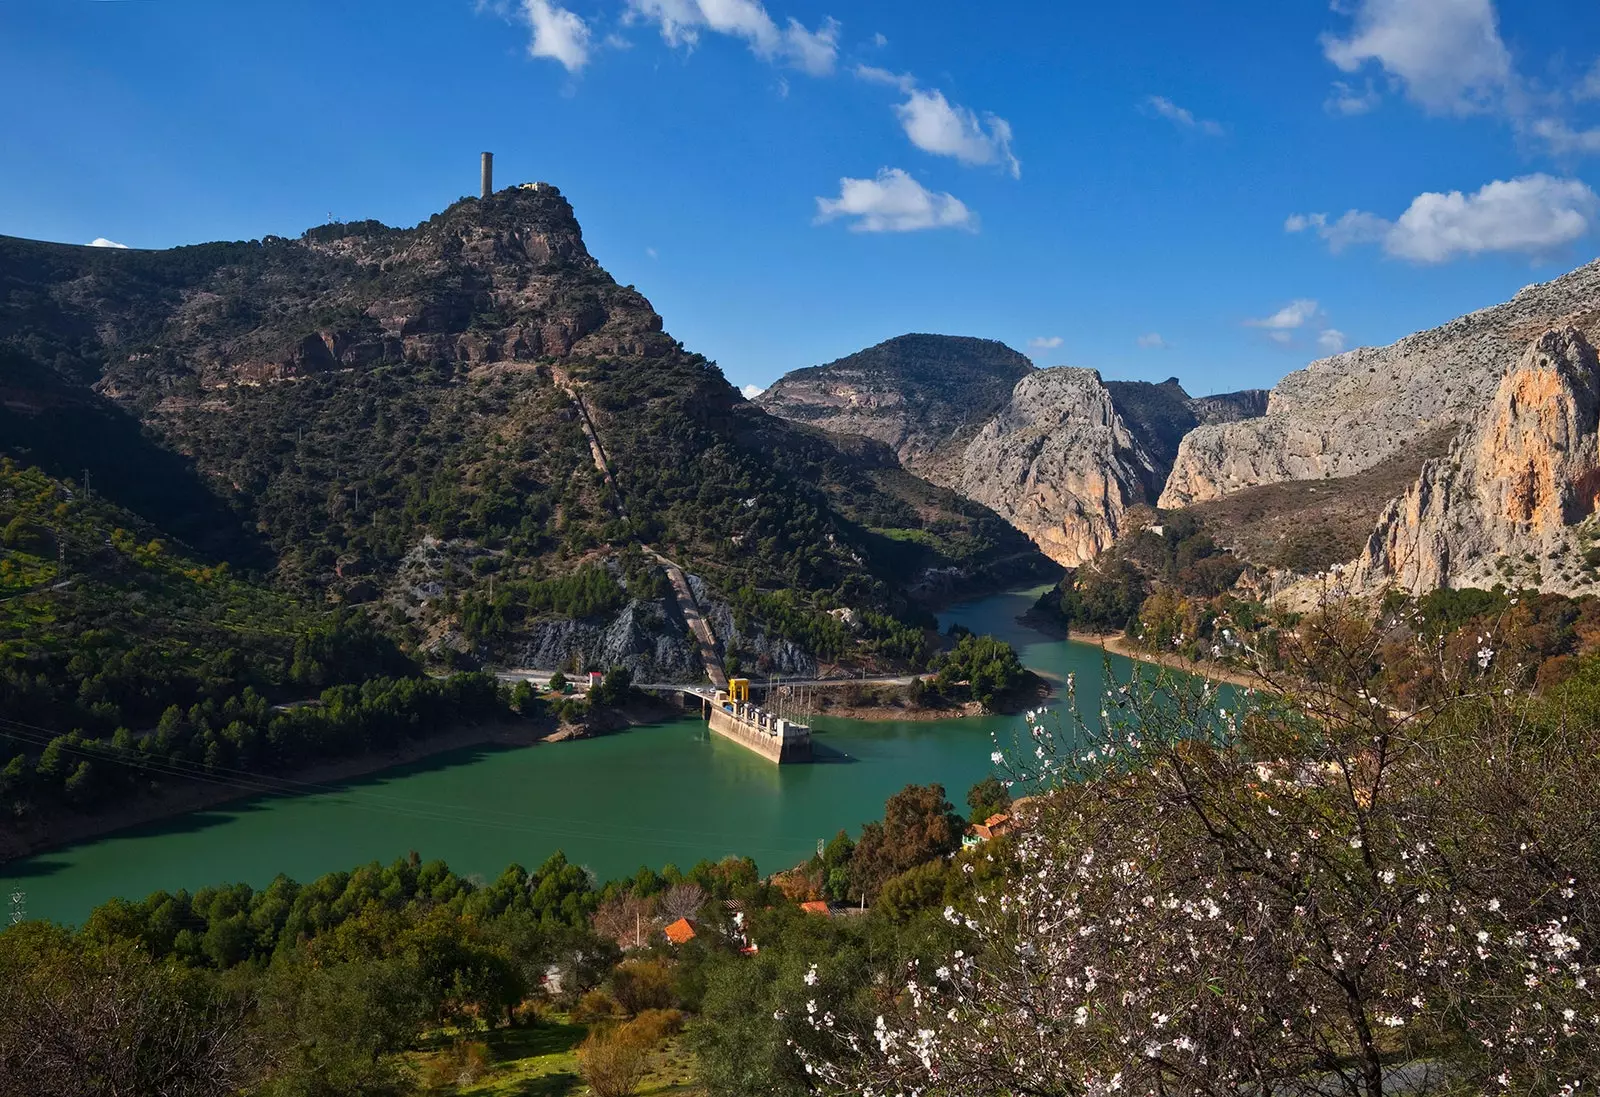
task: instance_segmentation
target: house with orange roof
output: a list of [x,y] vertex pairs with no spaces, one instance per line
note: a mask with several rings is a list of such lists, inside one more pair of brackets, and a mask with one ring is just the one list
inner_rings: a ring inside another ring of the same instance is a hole
[[672,944],[681,946],[696,936],[693,926],[686,918],[681,918],[663,928],[663,932]]
[[831,915],[831,911],[828,903],[825,901],[809,901],[800,903],[800,909],[808,913],[819,914],[826,917]]
[[1010,832],[1013,828],[1012,816],[1005,813],[997,813],[988,817],[983,823],[971,825],[963,839],[963,847],[969,847]]

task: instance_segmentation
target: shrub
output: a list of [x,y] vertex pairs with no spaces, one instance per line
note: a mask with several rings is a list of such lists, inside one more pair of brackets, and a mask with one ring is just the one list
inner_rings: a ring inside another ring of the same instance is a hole
[[635,1092],[647,1071],[647,1051],[637,1041],[616,1030],[604,1030],[591,1033],[578,1049],[579,1072],[596,1097],[627,1097]]
[[647,1009],[617,1030],[620,1037],[633,1041],[646,1049],[653,1048],[669,1036],[675,1035],[683,1030],[685,1018],[681,1011],[674,1009]]
[[618,966],[611,976],[612,996],[625,1012],[635,1015],[644,1011],[667,1009],[675,1004],[671,967],[666,962],[659,960],[628,960]]
[[572,1011],[571,1017],[575,1023],[590,1025],[599,1024],[615,1020],[622,1012],[616,1000],[602,989],[594,989],[584,993]]
[[481,1041],[457,1040],[436,1056],[427,1060],[422,1070],[421,1081],[428,1090],[473,1086],[486,1075],[491,1064],[487,1046]]

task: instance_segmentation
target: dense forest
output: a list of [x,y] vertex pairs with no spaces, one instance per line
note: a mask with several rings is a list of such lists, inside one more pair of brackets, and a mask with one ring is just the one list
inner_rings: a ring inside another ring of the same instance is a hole
[[326,609],[240,577],[225,563],[209,565],[188,556],[133,515],[81,488],[0,458],[0,621],[0,815],[13,822],[62,810],[100,811],[161,784],[187,780],[266,778],[328,759],[393,748],[406,740],[464,724],[534,715],[512,711],[494,679],[477,672],[432,679],[361,613]]

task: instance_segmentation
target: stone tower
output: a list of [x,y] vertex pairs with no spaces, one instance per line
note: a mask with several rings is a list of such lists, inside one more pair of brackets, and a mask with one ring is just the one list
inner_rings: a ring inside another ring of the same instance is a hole
[[481,198],[489,198],[493,192],[493,152],[483,152],[481,158]]

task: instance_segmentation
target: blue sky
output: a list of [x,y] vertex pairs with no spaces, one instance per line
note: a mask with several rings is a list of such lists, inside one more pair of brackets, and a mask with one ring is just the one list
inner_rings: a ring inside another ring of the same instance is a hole
[[477,153],[495,151],[498,183],[550,180],[574,202],[591,250],[620,281],[638,285],[685,344],[717,360],[736,384],[760,384],[908,330],[1000,338],[1046,364],[1093,365],[1110,378],[1181,378],[1193,393],[1267,384],[1333,347],[1383,343],[1491,303],[1596,256],[1600,201],[1586,180],[1600,178],[1600,5],[1578,1],[1392,0],[1082,3],[861,0],[377,0],[0,0],[0,233],[80,243],[102,238],[141,248],[299,232],[332,217],[412,225],[477,187]]

